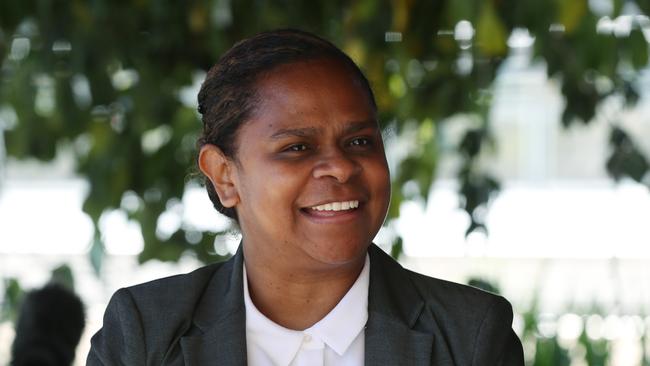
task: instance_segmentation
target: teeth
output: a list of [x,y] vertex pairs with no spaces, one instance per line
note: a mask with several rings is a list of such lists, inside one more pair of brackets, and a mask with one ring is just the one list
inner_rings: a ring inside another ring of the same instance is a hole
[[359,201],[354,200],[352,201],[335,202],[327,203],[322,205],[311,207],[312,210],[321,211],[339,211],[353,209],[359,207]]

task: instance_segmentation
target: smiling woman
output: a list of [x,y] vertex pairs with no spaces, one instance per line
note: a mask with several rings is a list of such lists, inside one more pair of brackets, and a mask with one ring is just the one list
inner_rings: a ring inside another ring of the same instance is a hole
[[[237,137],[236,164],[221,155],[215,145],[204,145],[200,158],[201,166],[213,183],[220,197],[232,195],[233,201],[221,201],[235,206],[245,240],[244,255],[248,262],[256,262],[259,255],[263,260],[292,261],[292,266],[279,266],[293,273],[295,267],[316,270],[338,267],[354,273],[354,279],[360,271],[367,247],[378,231],[386,215],[390,189],[388,169],[374,109],[365,90],[354,84],[355,76],[336,60],[314,60],[280,66],[258,82],[259,103],[248,122],[240,128]],[[340,211],[341,202],[358,201],[358,207]],[[330,204],[340,210],[320,211],[311,208]]]
[[373,94],[365,77],[351,59],[328,41],[302,31],[284,30],[263,33],[235,44],[209,72],[198,96],[204,127],[197,164],[205,175],[208,194],[217,210],[239,222],[243,240],[236,255],[227,262],[210,265],[194,272],[119,290],[112,298],[105,315],[103,328],[94,336],[87,364],[245,365],[523,365],[522,347],[511,328],[512,310],[506,299],[472,288],[427,277],[405,270],[372,243],[386,216],[389,203],[390,179]]

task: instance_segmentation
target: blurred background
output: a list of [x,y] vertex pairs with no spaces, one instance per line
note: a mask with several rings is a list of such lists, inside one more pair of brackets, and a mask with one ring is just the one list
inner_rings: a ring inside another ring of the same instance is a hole
[[207,70],[232,43],[263,30],[291,27],[312,31],[334,42],[350,55],[366,73],[376,93],[393,182],[390,215],[375,242],[409,268],[433,276],[466,283],[503,294],[512,302],[516,314],[513,326],[523,341],[527,365],[650,365],[650,78],[648,55],[650,3],[643,0],[393,0],[321,1],[199,0],[176,2],[145,0],[44,0],[0,2],[0,364],[9,361],[17,316],[26,293],[54,280],[77,293],[86,306],[86,325],[74,362],[84,365],[91,335],[101,327],[101,318],[111,294],[118,288],[193,269],[230,256],[240,239],[228,221],[213,210],[195,169],[195,141],[201,127],[195,97]]

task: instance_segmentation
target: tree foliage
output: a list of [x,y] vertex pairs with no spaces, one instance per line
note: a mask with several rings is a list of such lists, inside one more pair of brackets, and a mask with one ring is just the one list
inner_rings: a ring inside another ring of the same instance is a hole
[[[434,176],[442,141],[436,131],[447,118],[461,113],[477,116],[479,126],[467,132],[457,149],[464,162],[458,172],[463,207],[473,221],[468,231],[486,229],[478,212],[499,189],[498,179],[481,170],[476,160],[490,139],[488,112],[492,87],[497,71],[509,51],[508,38],[514,29],[527,29],[534,38],[534,56],[546,63],[549,76],[558,80],[566,103],[562,118],[563,125],[592,120],[600,103],[612,95],[621,95],[632,105],[638,98],[635,76],[648,62],[647,38],[650,6],[645,1],[604,0],[605,8],[593,9],[587,0],[538,0],[342,1],[197,0],[178,2],[148,0],[96,1],[29,0],[0,2],[0,120],[5,121],[6,150],[11,157],[51,160],[62,146],[72,146],[79,174],[87,179],[91,186],[83,208],[96,225],[106,210],[122,209],[140,223],[146,246],[139,259],[177,260],[185,251],[192,251],[203,261],[214,261],[213,242],[216,233],[202,233],[186,225],[167,238],[155,234],[159,216],[182,197],[186,184],[194,178],[195,141],[200,125],[193,95],[187,95],[219,56],[237,40],[265,29],[295,27],[315,32],[337,43],[359,63],[374,86],[383,124],[399,135],[415,125],[417,134],[411,150],[393,173],[392,204],[388,219],[396,218],[405,195],[401,187],[413,181],[419,189],[417,196],[425,199]],[[648,161],[621,127],[612,120],[612,155],[606,166],[615,178],[629,177],[641,182],[648,171]],[[101,235],[97,230],[90,256],[98,269],[102,254]],[[136,204],[124,205],[126,195]]]

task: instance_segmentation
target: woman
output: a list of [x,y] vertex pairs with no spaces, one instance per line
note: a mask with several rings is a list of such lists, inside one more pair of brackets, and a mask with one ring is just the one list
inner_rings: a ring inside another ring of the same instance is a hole
[[524,365],[521,345],[511,328],[512,309],[505,299],[476,289],[431,278],[405,270],[371,242],[384,221],[389,202],[390,182],[374,97],[366,78],[350,58],[330,43],[306,32],[283,30],[263,33],[235,44],[209,72],[198,96],[204,127],[197,164],[206,177],[209,196],[217,210],[237,221],[241,229],[242,243],[236,255],[227,262],[210,265],[193,272],[119,290],[111,300],[105,314],[103,327],[93,338],[87,364],[166,365],[496,365]]

